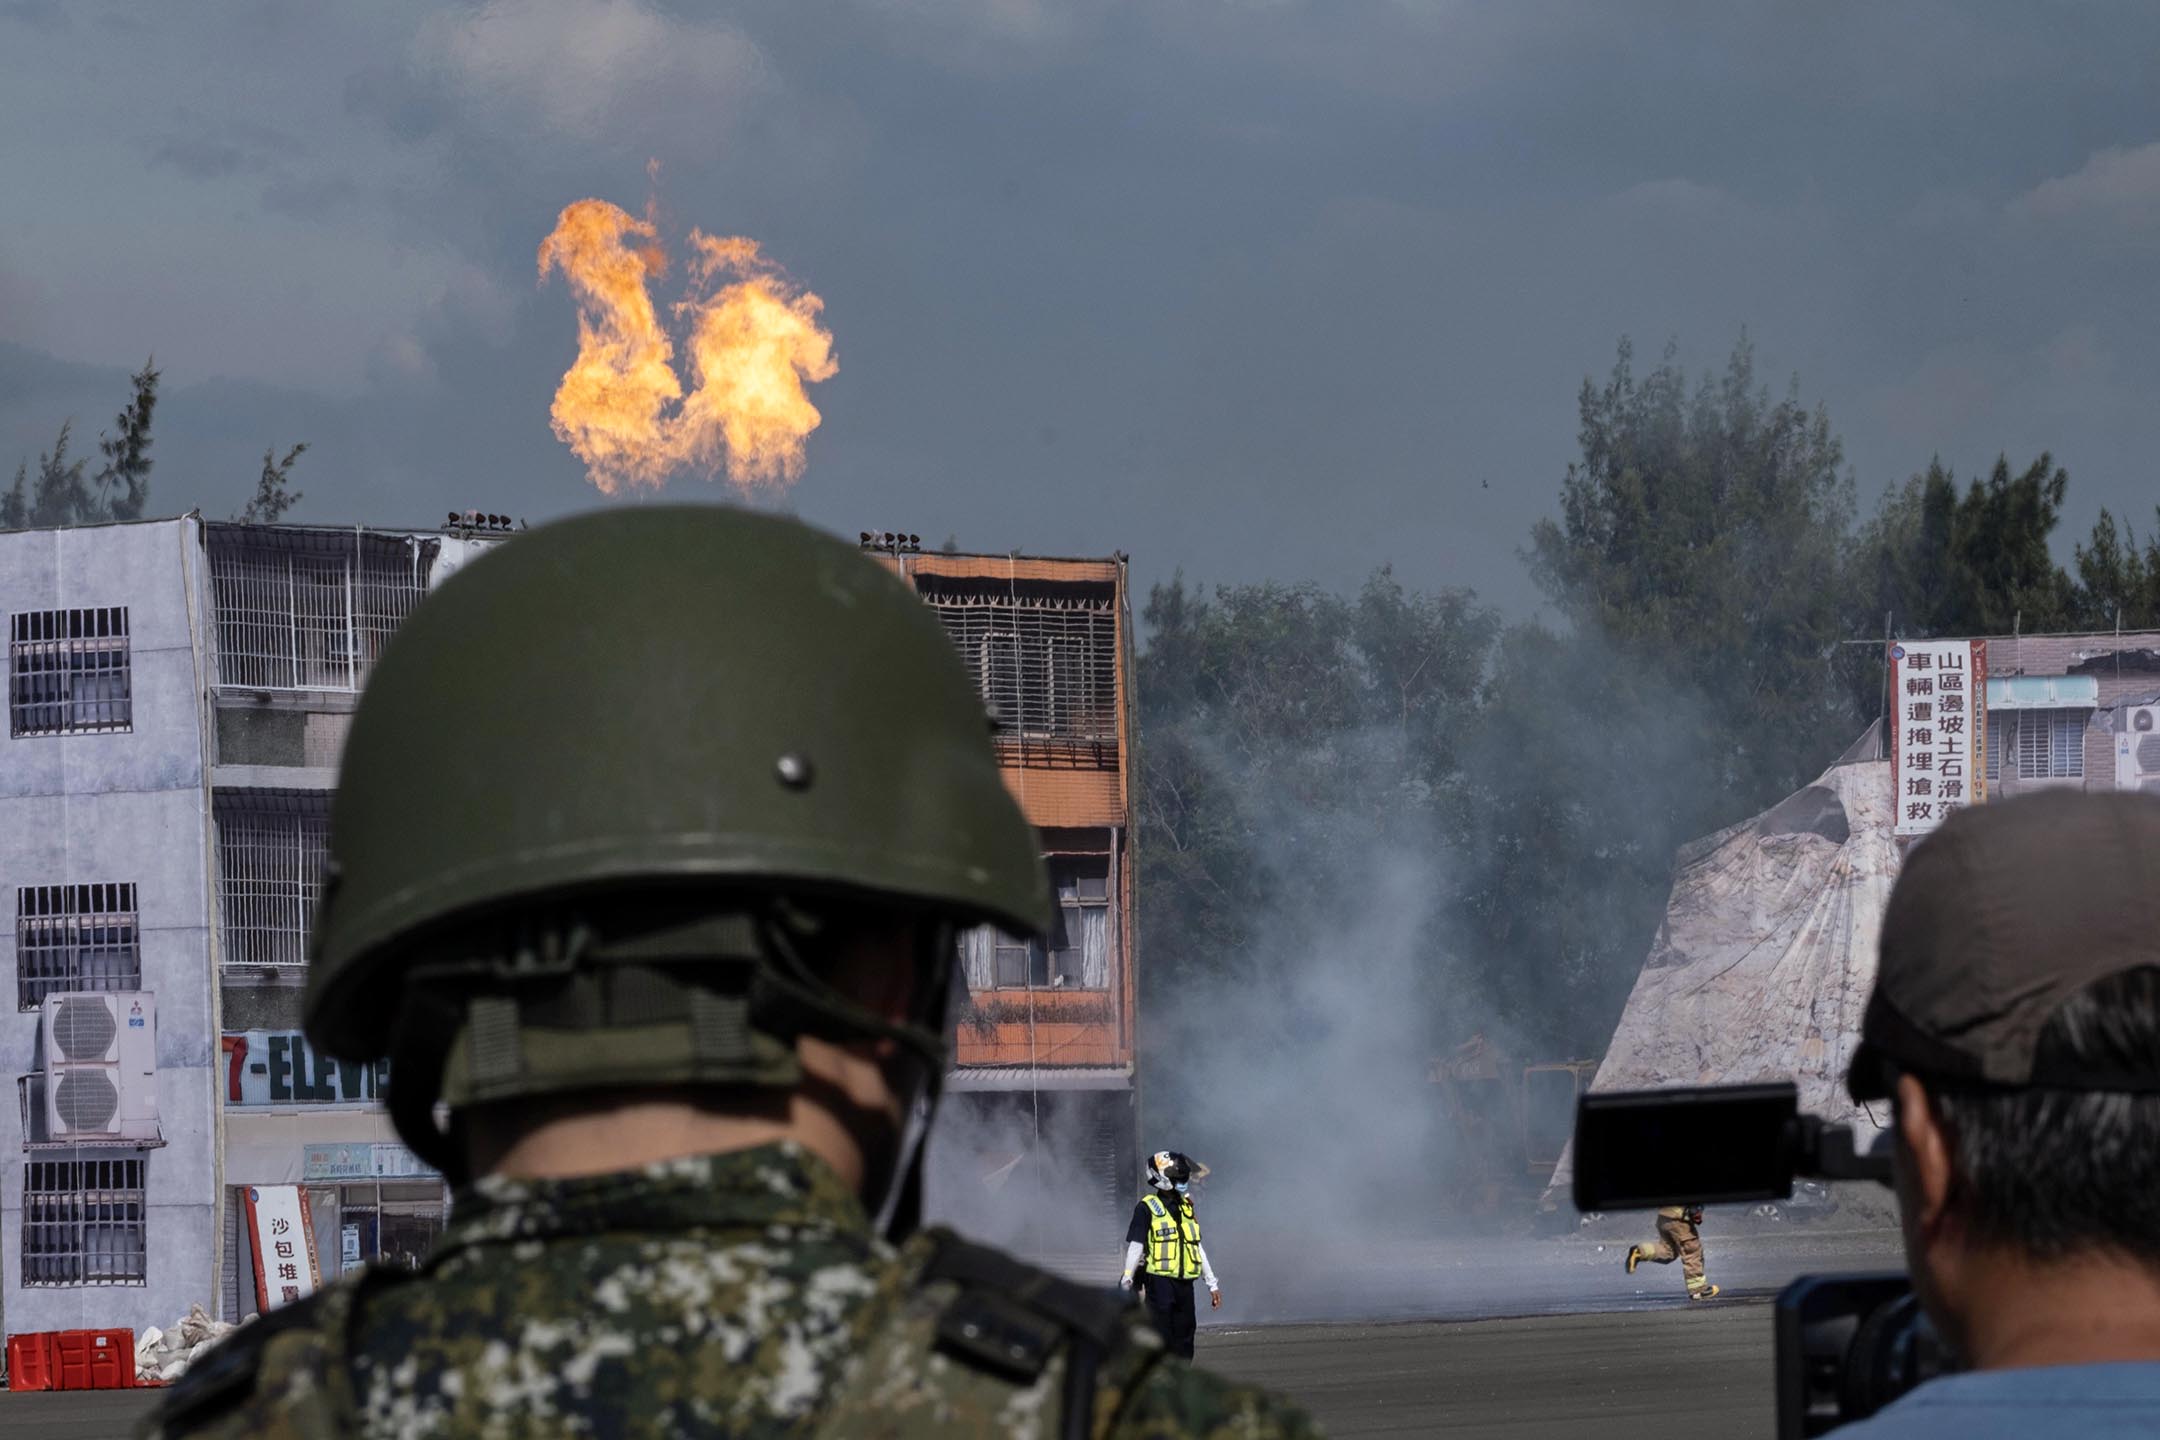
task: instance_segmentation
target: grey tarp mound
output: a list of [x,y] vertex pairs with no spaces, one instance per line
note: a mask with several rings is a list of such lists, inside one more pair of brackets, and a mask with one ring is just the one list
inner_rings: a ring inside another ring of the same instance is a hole
[[[1816,781],[1749,821],[1693,843],[1680,852],[1667,913],[1590,1088],[1615,1090],[1789,1079],[1796,1082],[1804,1111],[1853,1124],[1864,1144],[1879,1127],[1847,1098],[1842,1082],[1875,975],[1878,932],[1898,866],[1890,772],[1877,727],[1868,733]],[[1572,1178],[1572,1148],[1556,1169],[1546,1201],[1566,1205]]]

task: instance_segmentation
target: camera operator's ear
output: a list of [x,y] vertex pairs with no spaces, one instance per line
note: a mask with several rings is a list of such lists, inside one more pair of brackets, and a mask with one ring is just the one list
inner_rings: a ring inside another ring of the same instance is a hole
[[1921,1235],[1931,1237],[1939,1229],[1954,1185],[1955,1171],[1951,1137],[1943,1125],[1941,1114],[1921,1082],[1910,1074],[1900,1074],[1895,1081],[1896,1113],[1899,1132],[1900,1187],[1914,1209],[1911,1217]]

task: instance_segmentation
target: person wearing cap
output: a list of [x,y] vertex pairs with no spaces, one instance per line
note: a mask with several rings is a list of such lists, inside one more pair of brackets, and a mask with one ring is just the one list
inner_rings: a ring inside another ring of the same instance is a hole
[[420,604],[373,669],[344,748],[303,1009],[310,1041],[341,1060],[393,1062],[388,1108],[401,1139],[458,1185],[448,1227],[415,1272],[371,1266],[242,1328],[163,1395],[146,1433],[176,1437],[779,1436],[1293,1437],[1317,1433],[1295,1407],[1185,1365],[1116,1295],[1058,1279],[919,1221],[922,1141],[939,1099],[960,929],[979,923],[1039,936],[1052,911],[1038,840],[1001,780],[977,689],[931,610],[859,550],[791,521],[708,505],[591,514],[521,534],[459,571]]
[[1657,1213],[1658,1240],[1648,1245],[1630,1245],[1624,1262],[1627,1273],[1633,1275],[1640,1263],[1668,1264],[1677,1259],[1681,1262],[1686,1293],[1691,1301],[1704,1301],[1720,1295],[1719,1287],[1708,1281],[1705,1271],[1705,1252],[1700,1236],[1700,1227],[1703,1217],[1702,1206],[1664,1206]]
[[2055,791],[1963,810],[1911,850],[1885,912],[1878,972],[1847,1081],[1856,1102],[1888,1102],[1896,1131],[1892,1164],[1910,1274],[1925,1312],[1962,1367],[1838,1433],[1853,1440],[1894,1440],[1907,1436],[2149,1436],[2160,1432],[2160,796]]
[[1147,1310],[1174,1354],[1193,1357],[1197,1324],[1194,1281],[1205,1280],[1213,1309],[1222,1306],[1221,1288],[1203,1246],[1191,1185],[1208,1171],[1182,1152],[1163,1151],[1152,1154],[1145,1169],[1149,1192],[1136,1205],[1128,1227],[1119,1286],[1130,1293],[1137,1283]]

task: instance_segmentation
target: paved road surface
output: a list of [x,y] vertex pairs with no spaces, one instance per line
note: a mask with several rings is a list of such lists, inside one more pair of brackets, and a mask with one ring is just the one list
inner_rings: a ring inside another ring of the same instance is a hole
[[1336,1437],[1493,1436],[1514,1440],[1671,1440],[1678,1435],[1754,1440],[1773,1436],[1771,1310],[1764,1302],[1717,1303],[1621,1313],[1483,1321],[1270,1327],[1205,1335],[1198,1346],[1200,1363],[1295,1397]]
[[[1676,1434],[1742,1440],[1773,1435],[1770,1296],[1798,1273],[1897,1267],[1895,1233],[1811,1227],[1773,1234],[1710,1236],[1711,1273],[1728,1291],[1720,1301],[1694,1306],[1682,1299],[1678,1266],[1646,1267],[1630,1278],[1619,1265],[1626,1246],[1585,1236],[1554,1242],[1380,1243],[1361,1264],[1297,1268],[1286,1260],[1244,1285],[1226,1264],[1224,1323],[1203,1325],[1198,1347],[1201,1362],[1289,1394],[1311,1408],[1333,1436],[1492,1435],[1512,1440],[1672,1440]],[[151,1392],[0,1395],[0,1440],[124,1440]],[[1251,1324],[1254,1317],[1294,1323]]]
[[[1282,1326],[1206,1332],[1199,1345],[1202,1363],[1293,1396],[1310,1408],[1332,1436],[1491,1435],[1521,1439],[1671,1440],[1677,1433],[1743,1440],[1772,1436],[1770,1307],[1743,1301],[1604,1314],[1467,1322]],[[48,1440],[124,1440],[148,1392],[107,1393],[0,1395],[0,1435]]]

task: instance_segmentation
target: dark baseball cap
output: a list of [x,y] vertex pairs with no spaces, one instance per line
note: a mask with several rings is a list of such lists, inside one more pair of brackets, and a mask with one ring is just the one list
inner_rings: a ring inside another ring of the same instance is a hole
[[1882,927],[1877,978],[1848,1075],[1848,1088],[1856,1102],[1887,1098],[1898,1069],[1947,1082],[1987,1086],[2160,1092],[2160,1059],[2130,1074],[2074,1071],[2036,1055],[2039,1034],[2062,1003],[2092,983],[2133,968],[2160,965],[2160,795],[2056,790],[1964,809],[1912,848],[1890,898]]

